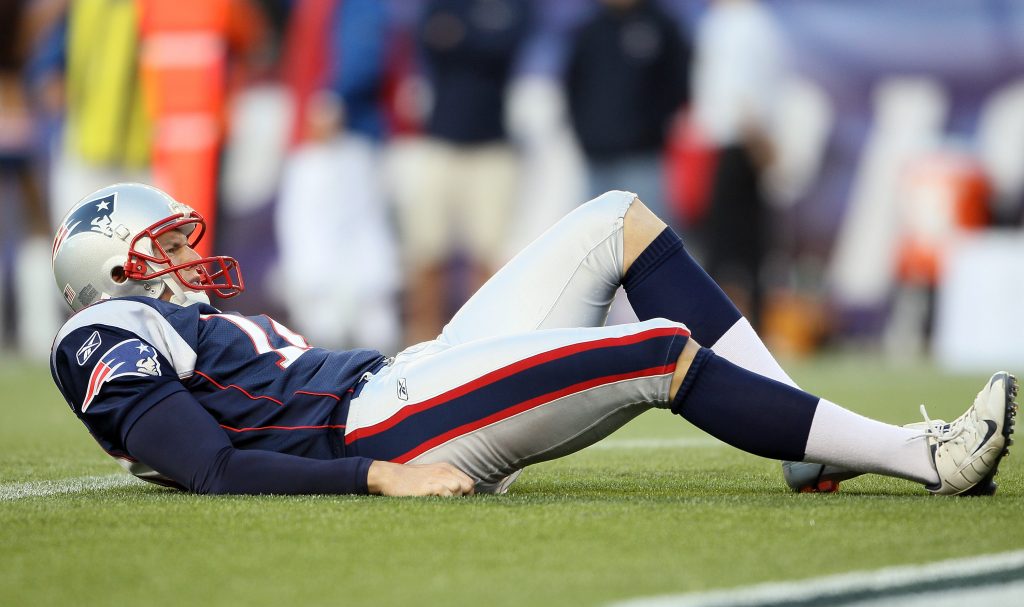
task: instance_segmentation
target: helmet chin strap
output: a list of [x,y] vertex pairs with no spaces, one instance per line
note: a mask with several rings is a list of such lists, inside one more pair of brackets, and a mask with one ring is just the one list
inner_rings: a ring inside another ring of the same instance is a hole
[[210,301],[209,297],[205,292],[186,290],[172,277],[168,277],[164,279],[165,285],[171,292],[170,302],[181,306],[188,306],[200,303],[209,305]]

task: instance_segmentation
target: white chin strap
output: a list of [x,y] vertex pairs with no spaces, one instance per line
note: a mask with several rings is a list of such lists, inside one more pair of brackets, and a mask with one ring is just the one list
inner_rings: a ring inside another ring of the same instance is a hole
[[207,294],[203,291],[194,291],[185,289],[173,278],[165,278],[164,282],[167,288],[171,291],[172,295],[169,301],[180,306],[188,306],[200,303],[210,305],[210,300]]

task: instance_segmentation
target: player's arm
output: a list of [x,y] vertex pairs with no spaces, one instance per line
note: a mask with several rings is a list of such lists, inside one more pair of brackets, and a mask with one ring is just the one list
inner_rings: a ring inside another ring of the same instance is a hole
[[323,460],[302,457],[268,451],[235,449],[216,422],[187,391],[178,391],[148,409],[128,431],[124,442],[133,457],[192,491],[207,494],[308,494],[375,493],[387,495],[462,495],[472,493],[473,484],[470,478],[449,464],[436,464],[421,466],[400,465],[357,457]]

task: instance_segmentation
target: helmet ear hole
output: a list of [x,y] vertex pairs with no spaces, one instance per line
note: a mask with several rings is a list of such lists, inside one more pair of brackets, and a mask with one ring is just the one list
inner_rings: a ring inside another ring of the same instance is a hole
[[111,269],[111,278],[114,282],[119,284],[124,283],[127,279],[127,275],[125,270],[123,266],[118,265]]

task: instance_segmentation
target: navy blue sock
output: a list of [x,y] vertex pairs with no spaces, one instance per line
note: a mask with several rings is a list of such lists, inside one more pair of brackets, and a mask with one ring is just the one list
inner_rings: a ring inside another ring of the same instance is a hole
[[714,354],[710,349],[702,347],[695,357],[671,405],[670,409],[711,435],[737,448],[767,458],[796,461],[803,460],[810,428],[819,399],[813,395],[746,370]]
[[625,274],[622,283],[632,307],[640,320],[659,318],[685,323],[698,343],[710,347],[743,316],[738,309],[714,281],[687,252],[680,237],[670,228],[666,228],[640,255]]

